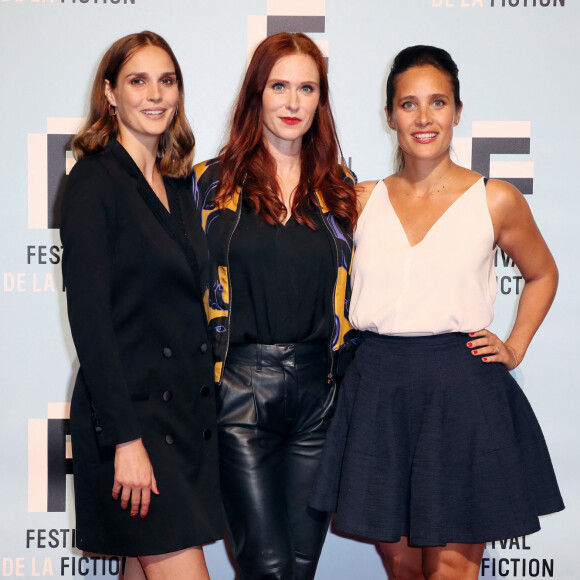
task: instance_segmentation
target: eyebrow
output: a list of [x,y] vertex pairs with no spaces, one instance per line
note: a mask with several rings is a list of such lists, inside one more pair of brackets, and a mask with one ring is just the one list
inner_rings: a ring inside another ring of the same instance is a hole
[[[442,93],[436,93],[428,95],[428,97],[433,98],[450,98],[448,94]],[[400,97],[397,102],[400,102],[409,99],[416,99],[417,97],[416,95],[410,94]]]
[[[279,78],[271,78],[266,82],[270,83],[277,82],[284,83],[288,83],[291,81]],[[319,86],[319,82],[311,80],[307,80],[309,81],[304,81],[300,83],[301,85],[308,84]]]
[[[134,76],[150,76],[150,74],[146,72],[131,72],[126,75],[126,78]],[[170,71],[162,73],[161,74],[160,76],[177,76],[175,71]]]

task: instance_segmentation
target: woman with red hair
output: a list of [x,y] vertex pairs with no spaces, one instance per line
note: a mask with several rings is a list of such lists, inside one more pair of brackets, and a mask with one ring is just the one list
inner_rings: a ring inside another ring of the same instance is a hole
[[347,319],[350,290],[348,280],[352,246],[351,236],[356,216],[355,175],[338,164],[340,149],[330,105],[326,61],[315,43],[303,34],[280,33],[267,38],[256,48],[235,105],[229,139],[218,158],[196,165],[196,199],[203,209],[203,224],[210,251],[210,282],[205,298],[216,364],[220,465],[223,499],[233,554],[240,569],[240,580],[260,579],[305,580],[313,578],[328,526],[330,516],[307,507],[308,497],[334,407],[336,382],[344,363],[344,352],[351,350],[356,337]]

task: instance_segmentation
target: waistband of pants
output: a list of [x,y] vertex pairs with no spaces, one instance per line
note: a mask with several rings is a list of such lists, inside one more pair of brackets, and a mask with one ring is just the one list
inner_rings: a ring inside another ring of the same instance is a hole
[[231,364],[229,363],[262,367],[275,366],[294,366],[297,364],[304,364],[318,361],[322,364],[326,364],[327,346],[324,342],[312,343],[276,344],[273,345],[263,344],[231,345],[229,346],[226,365]]

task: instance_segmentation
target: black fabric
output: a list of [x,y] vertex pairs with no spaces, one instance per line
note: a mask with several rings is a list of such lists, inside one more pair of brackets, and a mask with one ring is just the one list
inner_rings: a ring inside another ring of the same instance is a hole
[[329,341],[333,326],[331,297],[334,280],[336,276],[332,256],[335,251],[320,219],[313,216],[317,224],[317,230],[299,224],[292,216],[285,225],[278,224],[270,225],[261,217],[243,206],[238,225],[232,237],[229,255],[231,286],[231,321],[230,344],[246,344],[253,343],[270,344]]
[[311,498],[311,506],[337,512],[336,526],[343,531],[375,540],[393,542],[406,535],[413,546],[443,545],[449,542],[478,543],[527,535],[539,529],[538,516],[561,510],[563,505],[547,448],[538,422],[523,392],[502,363],[485,363],[467,348],[468,334],[456,333],[422,337],[392,337],[366,332],[341,386],[340,396]]
[[[194,182],[193,197],[200,211],[210,253],[209,270],[209,282],[206,294],[206,305],[214,356],[216,382],[221,382],[230,339],[230,260],[229,255],[230,241],[236,229],[243,204],[243,193],[239,188],[233,191],[223,207],[216,202],[221,166],[220,158],[196,164],[193,171],[198,180]],[[322,197],[318,192],[313,192],[314,197],[320,207],[317,212],[332,249],[327,259],[333,263],[333,284],[328,299],[332,306],[332,334],[328,343],[328,380],[333,381],[338,377],[338,371],[345,370],[345,364],[350,357],[350,352],[343,358],[344,351],[353,351],[358,343],[359,332],[352,328],[348,322],[348,316],[351,292],[349,275],[352,255],[352,237],[345,232],[340,220],[325,207]],[[344,180],[354,184],[357,178],[346,168],[340,167]],[[260,259],[258,254],[254,259]]]
[[[167,212],[127,152],[114,140],[105,150],[79,161],[71,172],[64,195],[62,211],[63,274],[66,287],[69,321],[80,364],[71,403],[71,432],[75,493],[77,548],[92,552],[120,555],[141,555],[167,553],[218,539],[222,536],[213,369],[200,290],[207,260],[207,250],[192,197],[192,180],[164,179],[171,211]],[[115,445],[141,437],[149,455],[161,495],[153,496],[149,515],[145,519],[133,518],[112,499]]]
[[233,553],[240,568],[239,580],[309,580],[313,578],[329,524],[329,515],[307,507],[307,499],[318,464],[330,418],[334,410],[335,388],[325,384],[326,345],[252,345],[230,348],[223,381],[218,394],[220,463],[223,499]]

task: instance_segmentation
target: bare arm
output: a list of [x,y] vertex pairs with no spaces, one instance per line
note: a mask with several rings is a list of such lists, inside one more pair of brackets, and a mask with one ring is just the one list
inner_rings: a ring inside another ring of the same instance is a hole
[[357,197],[357,204],[358,214],[360,218],[360,216],[369,199],[372,192],[378,181],[366,181],[360,183],[355,186],[355,189]]
[[520,298],[515,323],[509,336],[504,343],[487,330],[472,334],[477,338],[471,345],[478,350],[478,355],[488,355],[485,362],[502,362],[510,369],[514,368],[524,357],[532,339],[546,315],[554,299],[558,282],[558,271],[553,257],[534,220],[530,209],[523,195],[509,183],[490,179],[487,185],[487,194],[488,204],[494,228],[496,244],[504,250],[515,262],[525,280],[525,284]]

